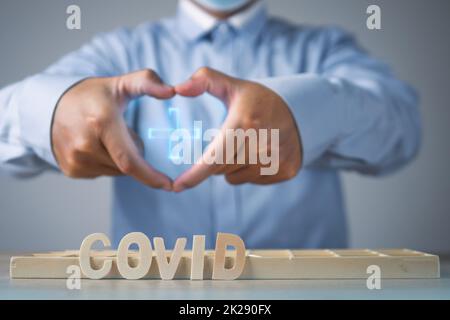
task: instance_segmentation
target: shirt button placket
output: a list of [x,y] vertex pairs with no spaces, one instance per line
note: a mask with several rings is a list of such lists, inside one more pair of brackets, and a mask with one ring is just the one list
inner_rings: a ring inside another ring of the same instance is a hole
[[[235,190],[235,187],[229,184],[223,175],[212,177],[212,188],[213,208],[215,217],[216,227],[216,232],[236,232],[237,214],[237,202]],[[216,55],[215,64],[213,67],[227,74],[233,74],[233,36],[234,36],[232,28],[226,23],[221,23],[215,28],[213,36],[213,44]]]

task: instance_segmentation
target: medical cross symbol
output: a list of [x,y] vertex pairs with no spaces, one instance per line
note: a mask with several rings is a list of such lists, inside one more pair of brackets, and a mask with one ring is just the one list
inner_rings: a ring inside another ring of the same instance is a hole
[[[179,109],[174,107],[169,107],[168,110],[169,121],[171,124],[171,126],[167,128],[148,128],[148,139],[152,140],[157,139],[168,139],[168,156],[170,160],[177,160],[181,159],[180,155],[172,153],[174,143],[179,143],[178,139],[174,139],[173,134],[177,132],[177,130],[186,130],[180,127],[180,122]],[[201,129],[194,128],[193,133],[189,134],[192,140],[201,139]]]

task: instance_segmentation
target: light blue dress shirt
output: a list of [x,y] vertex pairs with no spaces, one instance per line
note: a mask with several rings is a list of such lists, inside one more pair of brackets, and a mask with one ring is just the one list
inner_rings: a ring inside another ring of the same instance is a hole
[[[128,232],[141,231],[150,236],[163,236],[170,248],[178,237],[187,236],[190,243],[192,234],[206,234],[208,248],[214,247],[216,232],[228,232],[239,234],[249,248],[287,248],[343,247],[347,246],[347,229],[339,170],[352,170],[371,175],[380,175],[392,172],[409,162],[418,151],[420,140],[420,125],[417,96],[411,88],[394,77],[386,65],[372,58],[358,46],[349,34],[336,28],[295,25],[279,19],[268,17],[263,3],[258,3],[232,20],[206,24],[198,19],[189,6],[182,2],[175,17],[141,25],[133,29],[124,28],[98,36],[79,50],[66,56],[43,72],[0,90],[0,166],[16,175],[29,176],[57,167],[50,145],[50,131],[53,112],[58,100],[67,89],[82,79],[98,76],[114,76],[145,68],[155,69],[167,83],[177,84],[187,79],[200,67],[208,66],[233,76],[260,82],[278,93],[288,104],[297,123],[303,143],[304,165],[297,177],[286,182],[265,186],[250,185],[232,186],[221,176],[213,176],[197,187],[179,194],[150,189],[129,177],[114,178],[113,228],[112,238],[115,245]],[[147,161],[173,178],[187,168],[173,163],[168,157],[168,139],[148,139],[148,128],[171,128],[174,124],[166,108],[178,108],[181,128],[191,128],[196,120],[203,120],[203,129],[219,128],[226,115],[225,107],[213,97],[206,95],[193,99],[178,97],[166,102],[147,97],[132,102],[124,115],[128,123],[141,137],[145,144]],[[94,193],[91,201],[97,201]]]

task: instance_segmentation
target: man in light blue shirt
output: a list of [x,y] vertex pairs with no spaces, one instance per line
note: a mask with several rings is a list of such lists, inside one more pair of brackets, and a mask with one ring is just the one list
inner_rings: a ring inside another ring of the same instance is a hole
[[[2,89],[0,93],[0,167],[17,175],[28,177],[53,168],[73,178],[93,178],[99,176],[114,176],[113,238],[115,245],[128,232],[141,231],[151,236],[163,236],[171,247],[177,237],[205,234],[208,247],[213,247],[216,232],[231,232],[241,236],[249,248],[290,248],[345,247],[347,243],[346,219],[338,170],[351,170],[370,175],[390,174],[415,157],[420,143],[420,124],[417,96],[411,88],[394,77],[388,67],[365,53],[346,32],[335,28],[319,28],[293,24],[267,16],[264,2],[255,0],[181,0],[175,17],[144,24],[132,29],[123,28],[98,36],[79,50],[66,56],[43,72]],[[279,171],[275,176],[261,176],[258,165],[209,165],[199,160],[195,165],[179,165],[170,160],[166,133],[176,127],[192,130],[194,121],[201,121],[203,128],[274,128],[279,129]],[[151,130],[163,133],[157,140],[148,135]]]

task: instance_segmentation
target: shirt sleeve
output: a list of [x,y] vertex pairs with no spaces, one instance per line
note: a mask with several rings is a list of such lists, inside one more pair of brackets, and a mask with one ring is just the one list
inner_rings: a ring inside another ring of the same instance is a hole
[[413,158],[419,150],[421,132],[418,105],[418,95],[410,86],[395,78],[387,66],[364,52],[350,35],[339,29],[328,29],[321,35],[326,39],[317,51],[321,57],[319,67],[317,72],[264,79],[258,81],[273,90],[281,96],[290,108],[298,126],[303,146],[303,166],[323,166],[341,169],[355,170],[363,173],[377,175],[391,172],[401,167]]
[[67,55],[41,73],[25,79],[0,90],[0,168],[5,170],[17,176],[29,176],[38,174],[47,169],[57,169],[57,164],[52,152],[51,141],[51,128],[54,111],[61,96],[69,89],[82,80],[90,77],[113,76],[126,71],[128,58],[124,43],[127,41],[128,31],[124,28],[111,33],[100,35],[77,51]]

